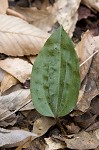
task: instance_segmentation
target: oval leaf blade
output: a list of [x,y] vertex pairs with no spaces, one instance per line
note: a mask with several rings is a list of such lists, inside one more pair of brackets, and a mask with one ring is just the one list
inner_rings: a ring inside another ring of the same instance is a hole
[[31,83],[31,94],[33,102],[34,105],[38,112],[45,116],[56,117],[54,118],[64,116],[70,112],[71,111],[72,111],[76,104],[78,96],[80,84],[79,67],[79,63],[78,58],[70,38],[68,36],[64,30],[62,26],[60,26],[56,32],[51,35],[40,52],[34,64],[32,72]]

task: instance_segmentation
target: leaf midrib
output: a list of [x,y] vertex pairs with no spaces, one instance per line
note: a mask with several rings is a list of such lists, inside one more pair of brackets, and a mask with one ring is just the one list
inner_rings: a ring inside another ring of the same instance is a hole
[[60,28],[60,32],[59,35],[60,33],[59,38],[60,36],[59,41],[59,59],[60,57],[59,62],[59,79],[58,84],[59,82],[58,91],[58,97],[56,105],[56,115],[55,115],[57,119],[58,115],[58,111],[59,103],[60,98],[59,100],[60,96],[59,98],[60,91],[59,93],[60,89],[60,83],[61,69],[61,39],[62,29],[62,25]]

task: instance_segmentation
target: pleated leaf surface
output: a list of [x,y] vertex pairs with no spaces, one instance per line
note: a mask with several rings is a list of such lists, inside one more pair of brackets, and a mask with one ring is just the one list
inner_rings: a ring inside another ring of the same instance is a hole
[[62,26],[60,26],[49,38],[42,49],[41,50],[33,66],[32,74],[31,79],[31,94],[33,102],[34,105],[38,112],[44,116],[57,117],[65,116],[67,114],[72,111],[76,104],[78,96],[80,84],[79,67],[79,61],[71,40],[68,36],[66,32],[64,30]]

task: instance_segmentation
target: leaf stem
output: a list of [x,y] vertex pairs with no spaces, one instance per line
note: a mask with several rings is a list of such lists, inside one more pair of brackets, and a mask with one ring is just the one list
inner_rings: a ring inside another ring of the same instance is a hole
[[55,117],[56,123],[61,130],[61,131],[63,135],[67,135],[67,134],[64,128],[61,123],[60,118],[56,117],[56,119]]

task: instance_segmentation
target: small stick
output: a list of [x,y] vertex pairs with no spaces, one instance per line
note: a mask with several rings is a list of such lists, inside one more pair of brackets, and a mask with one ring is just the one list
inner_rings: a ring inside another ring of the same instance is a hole
[[61,123],[60,118],[56,117],[56,119],[55,117],[56,123],[61,130],[62,134],[65,135],[66,135],[66,132],[64,128]]
[[19,108],[14,111],[1,119],[0,120],[1,121],[2,121],[9,117],[24,107],[32,101],[33,100],[30,100],[28,101]]
[[80,67],[82,66],[95,55],[95,54],[99,52],[99,50],[96,51],[87,59],[82,63],[81,62]]

